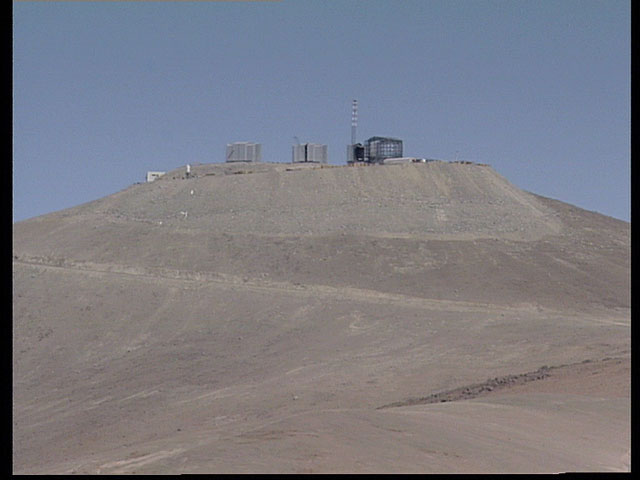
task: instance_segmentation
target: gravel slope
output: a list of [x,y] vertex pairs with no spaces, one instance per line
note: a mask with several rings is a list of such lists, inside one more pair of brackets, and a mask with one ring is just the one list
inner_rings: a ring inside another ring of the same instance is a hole
[[365,472],[540,472],[629,469],[630,299],[629,224],[517,189],[487,166],[437,163],[364,167],[325,167],[278,165],[195,165],[194,178],[185,179],[181,168],[152,183],[136,185],[103,199],[13,225],[13,473]]

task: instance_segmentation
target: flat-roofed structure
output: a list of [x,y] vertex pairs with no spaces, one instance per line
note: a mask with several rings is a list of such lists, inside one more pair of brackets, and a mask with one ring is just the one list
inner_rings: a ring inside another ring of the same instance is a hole
[[365,156],[365,150],[363,145],[359,143],[354,144],[347,146],[347,164],[362,163],[366,161]]
[[293,145],[292,150],[292,163],[304,163],[308,162],[319,163],[327,163],[327,145],[323,144],[306,143],[302,144]]
[[385,158],[399,158],[403,156],[403,145],[402,140],[396,138],[386,137],[379,137],[375,136],[368,139],[365,143],[365,153],[366,161],[373,163],[382,163]]
[[146,175],[146,182],[151,182],[163,176],[167,172],[161,171],[148,171]]
[[226,162],[261,162],[261,144],[249,142],[234,142],[236,143],[227,144],[226,151]]

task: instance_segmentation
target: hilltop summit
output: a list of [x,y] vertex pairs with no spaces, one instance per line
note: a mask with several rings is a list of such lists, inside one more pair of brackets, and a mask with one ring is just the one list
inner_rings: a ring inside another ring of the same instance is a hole
[[109,222],[143,222],[198,231],[269,235],[322,235],[345,233],[385,236],[418,236],[422,238],[507,238],[529,240],[560,231],[560,224],[553,211],[532,195],[513,186],[488,166],[468,165],[438,162],[423,164],[381,165],[363,167],[290,165],[284,164],[229,164],[194,166],[191,178],[186,179],[183,168],[167,173],[160,181],[133,186],[121,192],[60,213],[65,219],[76,214]]
[[629,469],[630,224],[518,189],[486,165],[432,162],[359,167],[277,164],[192,165],[188,179],[183,166],[159,178],[82,205],[14,224],[13,238],[14,473],[385,472],[540,472]]

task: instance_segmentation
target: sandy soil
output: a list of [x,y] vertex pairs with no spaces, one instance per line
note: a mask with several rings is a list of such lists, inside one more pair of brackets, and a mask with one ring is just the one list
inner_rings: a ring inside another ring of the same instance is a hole
[[628,471],[630,467],[630,357],[629,224],[519,190],[487,167],[436,162],[422,165],[290,169],[288,165],[193,166],[194,178],[184,179],[181,168],[153,183],[136,185],[104,199],[14,225],[13,320],[13,470],[18,474],[270,472],[513,472]]

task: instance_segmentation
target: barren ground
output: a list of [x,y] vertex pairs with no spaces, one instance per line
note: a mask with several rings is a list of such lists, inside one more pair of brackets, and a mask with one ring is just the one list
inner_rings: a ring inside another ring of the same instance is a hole
[[195,178],[183,179],[182,168],[153,183],[136,185],[100,200],[14,225],[13,322],[13,473],[396,472],[507,472],[628,471],[630,467],[630,359],[629,224],[516,189],[489,167],[432,162],[427,164],[362,167],[293,168],[287,165],[204,165],[192,167]]

